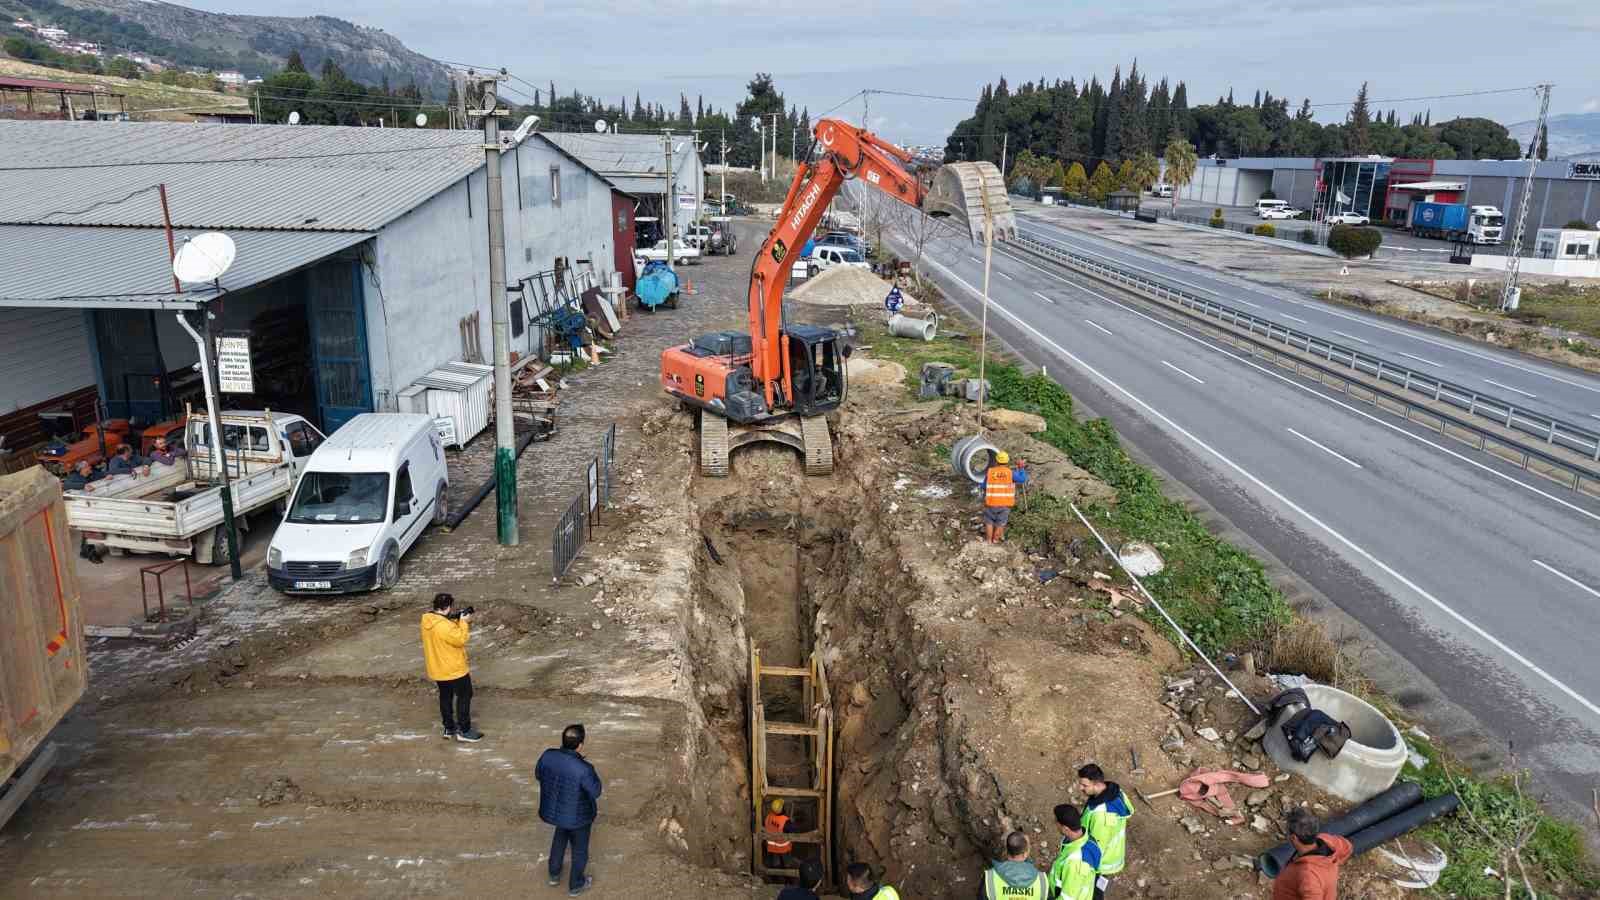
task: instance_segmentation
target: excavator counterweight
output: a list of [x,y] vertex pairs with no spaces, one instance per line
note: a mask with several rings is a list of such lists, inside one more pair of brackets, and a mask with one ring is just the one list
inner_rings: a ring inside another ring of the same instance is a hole
[[982,240],[987,225],[997,241],[1015,237],[1016,224],[999,170],[991,162],[955,162],[940,168],[928,186],[905,167],[913,157],[893,144],[839,119],[819,120],[806,164],[798,166],[775,224],[753,260],[748,296],[749,333],[717,332],[662,351],[661,387],[684,403],[698,408],[702,424],[702,474],[713,476],[726,475],[732,450],[757,441],[775,441],[801,450],[808,474],[826,474],[832,471],[832,448],[825,416],[845,400],[847,351],[832,328],[783,322],[782,301],[788,275],[829,206],[846,181],[854,179],[937,218],[950,220],[975,241]]

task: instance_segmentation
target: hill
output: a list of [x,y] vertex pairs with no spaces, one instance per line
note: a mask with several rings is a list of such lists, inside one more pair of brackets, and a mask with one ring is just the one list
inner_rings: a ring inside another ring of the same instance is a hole
[[448,90],[446,67],[406,47],[401,41],[380,29],[363,27],[329,16],[297,17],[235,15],[208,12],[150,0],[0,0],[0,24],[18,18],[66,29],[74,40],[92,41],[111,51],[141,52],[182,66],[219,70],[234,69],[251,76],[265,76],[282,67],[290,51],[298,50],[308,69],[317,72],[325,59],[334,59],[350,79],[373,86],[387,82],[398,89],[414,81],[424,95],[443,98]]
[[187,120],[192,113],[203,111],[247,111],[250,103],[244,95],[162,84],[152,80],[132,80],[106,75],[93,75],[46,67],[16,60],[0,58],[0,75],[98,86],[107,92],[125,95],[126,107],[132,118],[140,121]]
[[[1550,116],[1547,122],[1549,158],[1582,159],[1600,159],[1600,112],[1570,113]],[[1516,139],[1525,147],[1532,137],[1534,124],[1530,119],[1507,126],[1512,137]]]

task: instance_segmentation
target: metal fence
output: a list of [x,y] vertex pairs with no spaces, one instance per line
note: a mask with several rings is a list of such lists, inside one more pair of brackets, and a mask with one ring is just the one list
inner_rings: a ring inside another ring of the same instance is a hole
[[613,422],[603,434],[599,452],[585,464],[584,486],[559,519],[552,534],[551,556],[553,580],[558,581],[564,576],[588,539],[592,536],[594,524],[599,521],[601,510],[609,506],[616,441],[616,426]]
[[1600,462],[1600,431],[1560,420],[1368,353],[1267,320],[1133,272],[1126,271],[1053,243],[1025,235],[1018,237],[1016,245],[1045,258],[1177,304],[1205,317],[1225,323],[1327,362],[1329,366],[1375,380],[1394,401],[1438,417],[1440,404],[1466,412],[1467,419],[1449,416],[1451,423],[1472,432],[1480,444],[1487,440],[1517,451],[1525,468],[1532,459],[1561,470],[1573,477],[1572,487],[1581,490],[1583,482],[1596,480],[1596,471],[1532,446],[1505,440],[1505,436],[1476,425],[1466,419],[1484,420],[1508,431],[1534,438],[1545,445]]

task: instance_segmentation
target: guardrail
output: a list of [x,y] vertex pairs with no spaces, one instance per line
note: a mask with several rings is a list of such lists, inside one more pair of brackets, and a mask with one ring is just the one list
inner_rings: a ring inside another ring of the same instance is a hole
[[1500,399],[1381,358],[1229,307],[1216,301],[1107,264],[1096,258],[1021,234],[1012,243],[1036,255],[1111,282],[1121,284],[1177,304],[1198,316],[1244,329],[1246,333],[1326,361],[1327,365],[1313,364],[1324,373],[1342,377],[1335,367],[1376,380],[1380,387],[1364,386],[1405,407],[1408,419],[1412,410],[1439,419],[1442,432],[1446,423],[1472,433],[1482,450],[1492,443],[1515,451],[1525,469],[1534,459],[1572,475],[1572,488],[1581,490],[1584,480],[1600,482],[1600,472],[1579,466],[1572,461],[1513,440],[1444,411],[1417,403],[1416,397],[1466,412],[1469,417],[1491,422],[1514,433],[1535,437],[1545,444],[1600,462],[1600,433],[1522,408]]

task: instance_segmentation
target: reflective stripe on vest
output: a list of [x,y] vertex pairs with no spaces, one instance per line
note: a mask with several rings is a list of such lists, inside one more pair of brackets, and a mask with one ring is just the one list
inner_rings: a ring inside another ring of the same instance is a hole
[[[790,819],[786,816],[775,814],[770,814],[765,817],[763,828],[765,832],[776,834],[782,833],[785,826]],[[773,841],[769,840],[766,844],[767,852],[775,854],[786,854],[792,851],[792,841]]]
[[1123,870],[1125,863],[1126,831],[1126,818],[1110,810],[1104,805],[1089,809],[1087,818],[1089,832],[1101,850],[1101,863],[1098,870],[1101,875],[1115,875]]
[[1015,503],[1015,489],[1012,470],[1007,466],[996,465],[987,470],[985,482],[985,505],[995,507],[1012,507]]
[[995,869],[991,868],[985,874],[985,895],[988,900],[1003,900],[1003,898],[1026,898],[1026,900],[1045,900],[1048,896],[1048,877],[1043,873],[1039,873],[1037,878],[1028,885],[1020,886],[1011,885],[1003,879]]

